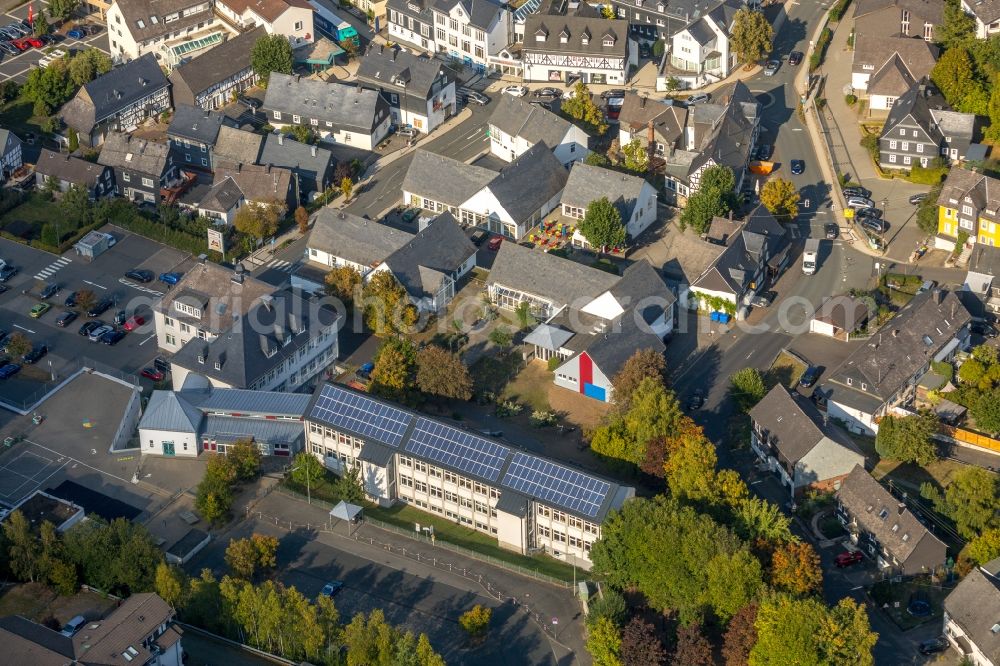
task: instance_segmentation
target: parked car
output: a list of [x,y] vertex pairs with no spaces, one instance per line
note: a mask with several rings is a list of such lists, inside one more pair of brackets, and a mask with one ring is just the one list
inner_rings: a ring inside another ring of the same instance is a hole
[[373,362],[366,362],[357,370],[356,375],[363,380],[367,380],[371,378],[371,373],[375,367]]
[[688,401],[687,405],[688,409],[693,411],[700,409],[704,405],[705,399],[702,389],[695,389]]
[[17,364],[9,363],[0,368],[0,379],[9,379],[20,371],[21,366]]
[[805,388],[809,388],[813,386],[821,374],[818,367],[809,365],[799,379],[799,386]]
[[928,195],[927,193],[919,193],[909,197],[908,202],[912,205],[918,205],[926,199]]
[[779,60],[770,60],[765,63],[764,72],[764,76],[773,76],[778,70],[781,64]]
[[61,631],[62,636],[72,637],[83,627],[87,620],[81,615],[77,615],[70,620],[63,628]]
[[78,315],[75,311],[70,310],[62,313],[55,321],[56,325],[60,327],[66,327],[76,319]]
[[39,295],[41,299],[46,300],[54,296],[59,292],[60,288],[58,284],[54,283],[49,283],[44,286]]
[[600,95],[602,99],[606,100],[614,98],[624,98],[626,94],[626,91],[622,89],[611,89],[604,92]]
[[499,250],[503,240],[502,236],[497,235],[491,238],[488,243],[488,247],[490,250],[495,252]]
[[89,333],[88,338],[92,342],[97,342],[107,333],[114,331],[113,325],[104,324],[96,328],[95,328]]
[[924,655],[929,655],[949,650],[950,644],[946,637],[940,636],[933,639],[926,640],[921,642],[918,647],[918,651]]
[[145,284],[153,281],[155,274],[151,271],[143,269],[133,269],[124,274],[126,278]]
[[411,223],[415,220],[420,216],[421,209],[417,208],[409,208],[403,212],[400,219],[404,223]]
[[25,364],[34,364],[42,358],[48,353],[47,345],[43,344],[33,347],[28,353],[24,355],[22,359]]
[[863,558],[861,551],[849,551],[838,554],[835,558],[834,563],[839,568],[849,567],[861,562]]
[[535,97],[544,98],[557,98],[561,96],[561,92],[555,88],[551,87],[545,87],[535,91],[533,94]]
[[852,196],[847,198],[847,207],[855,209],[874,208],[875,206],[873,201],[868,198],[857,196]]
[[114,314],[113,321],[114,326],[120,326],[124,325],[128,317],[126,310],[119,310]]
[[489,233],[485,231],[480,229],[481,230],[475,230],[470,237],[471,242],[476,246],[481,246],[484,241],[489,237]]
[[140,374],[144,377],[148,378],[154,381],[162,381],[165,376],[163,372],[152,367],[146,367],[141,370]]
[[805,169],[805,163],[803,160],[793,159],[790,163],[790,170],[793,175],[800,175],[804,173]]
[[859,186],[851,186],[843,189],[842,191],[843,195],[847,198],[853,197],[870,198],[872,193],[866,188]]
[[98,317],[110,308],[113,304],[113,300],[107,297],[106,297],[99,300],[88,312],[88,317]]
[[487,96],[478,92],[474,91],[469,91],[465,93],[467,103],[474,103],[483,106],[489,104],[490,100]]
[[18,55],[21,51],[8,42],[0,42],[0,48],[9,55]]
[[0,268],[0,282],[6,282],[15,275],[17,274],[18,270],[17,268],[8,264]]
[[82,336],[89,336],[91,332],[92,332],[98,328],[105,325],[103,321],[96,320],[85,322],[78,331],[78,334]]
[[168,361],[163,358],[158,356],[153,361],[153,367],[163,373],[166,374],[170,372],[170,365]]
[[793,66],[798,66],[802,61],[804,56],[802,52],[798,51],[792,51],[789,55],[789,64]]
[[751,299],[751,306],[765,308],[770,306],[777,294],[773,291],[766,291],[768,292],[763,292],[756,295]]
[[772,146],[768,144],[761,144],[757,149],[755,155],[757,160],[768,160],[772,156],[773,150]]
[[134,315],[124,322],[124,327],[126,331],[131,332],[135,330],[141,326],[145,324],[145,318],[139,315]]
[[113,330],[101,336],[100,341],[104,344],[110,346],[114,346],[126,336],[126,332],[119,330]]
[[86,33],[78,27],[71,30],[66,33],[69,38],[81,40],[86,36]]
[[513,85],[505,87],[501,90],[502,94],[510,95],[516,97],[523,97],[528,94],[528,90],[526,86],[518,85]]
[[44,315],[51,307],[50,303],[41,302],[43,303],[38,303],[32,307],[29,313],[30,317],[37,319]]
[[178,272],[168,272],[160,274],[159,278],[160,281],[168,285],[175,285],[179,282],[183,275],[182,273]]
[[64,306],[68,308],[76,307],[77,303],[78,293],[77,291],[72,291],[67,297],[64,302]]
[[28,37],[27,40],[31,47],[36,48],[41,48],[45,45],[41,40],[36,37]]
[[884,214],[881,209],[873,208],[860,208],[855,211],[855,217],[862,218],[871,218],[881,220]]
[[828,223],[824,225],[824,230],[825,238],[832,240],[837,239],[839,235],[839,226],[835,223]]
[[991,339],[996,338],[998,334],[997,329],[987,322],[975,321],[970,326],[972,332],[985,338]]
[[411,138],[417,136],[417,130],[412,127],[401,127],[396,130],[396,134],[402,137]]
[[642,58],[648,58],[651,56],[652,52],[651,46],[646,42],[641,42],[638,49],[639,57]]
[[325,584],[320,593],[320,595],[332,598],[334,596],[344,587],[344,583],[338,580],[334,580]]
[[881,234],[885,232],[886,228],[885,223],[877,218],[869,217],[861,217],[858,221],[862,227],[876,233]]
[[697,93],[690,96],[686,99],[687,105],[693,105],[701,103],[706,103],[710,101],[711,97],[709,93]]

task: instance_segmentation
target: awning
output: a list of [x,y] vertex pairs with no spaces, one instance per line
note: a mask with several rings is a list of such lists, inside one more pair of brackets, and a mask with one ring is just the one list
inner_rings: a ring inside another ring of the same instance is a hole
[[350,504],[341,500],[329,513],[330,516],[341,520],[353,521],[364,510],[360,505]]

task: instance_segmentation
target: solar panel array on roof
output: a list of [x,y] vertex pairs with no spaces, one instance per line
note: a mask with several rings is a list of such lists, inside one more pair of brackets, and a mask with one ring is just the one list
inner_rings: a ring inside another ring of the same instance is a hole
[[405,450],[417,456],[434,461],[491,482],[496,481],[506,459],[510,452],[509,448],[470,433],[424,418],[418,418],[415,426],[405,446]]
[[515,453],[501,484],[542,501],[591,517],[596,517],[611,487],[609,483],[540,458],[522,453]]
[[411,414],[352,392],[347,391],[327,383],[322,389],[309,416],[360,435],[397,448],[413,418]]

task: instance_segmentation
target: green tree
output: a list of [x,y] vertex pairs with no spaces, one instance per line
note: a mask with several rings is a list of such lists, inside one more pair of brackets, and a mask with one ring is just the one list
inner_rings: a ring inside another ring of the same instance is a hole
[[591,202],[588,206],[584,217],[579,226],[579,231],[593,248],[601,250],[623,246],[626,239],[626,230],[619,211],[606,196]]
[[346,305],[353,303],[357,291],[362,282],[362,278],[359,272],[355,268],[345,265],[337,267],[331,269],[324,278],[325,286],[328,295],[338,299]]
[[978,565],[983,565],[1000,556],[1000,528],[993,527],[985,530],[971,541],[966,548],[965,555],[974,563]]
[[938,232],[938,207],[937,202],[944,184],[940,183],[931,188],[927,196],[920,204],[917,211],[917,222],[919,229],[925,233],[934,234]]
[[300,486],[314,485],[322,479],[326,475],[326,470],[323,464],[316,456],[306,451],[302,451],[295,456],[290,473],[290,477],[294,483]]
[[292,138],[301,143],[309,145],[316,143],[317,137],[314,131],[309,126],[301,125],[295,125],[290,128],[290,133]]
[[60,239],[59,234],[55,225],[50,223],[47,223],[42,226],[40,237],[41,242],[49,246],[54,248],[58,247]]
[[361,469],[359,465],[355,465],[348,468],[338,479],[334,488],[336,495],[346,502],[354,504],[359,504],[363,502],[365,498],[365,494],[362,483],[361,476]]
[[763,13],[744,7],[737,12],[734,17],[730,40],[732,50],[736,53],[739,61],[748,65],[752,64],[762,59],[772,50],[774,33],[773,28]]
[[975,39],[975,19],[963,10],[958,0],[946,0],[944,7],[943,22],[934,29],[935,39],[945,50],[967,44]]
[[730,394],[743,412],[747,413],[765,396],[767,391],[761,374],[756,368],[744,368],[730,376],[729,387]]
[[260,474],[261,456],[260,451],[256,444],[249,438],[240,438],[228,447],[226,455],[235,468],[237,481],[249,481],[254,479]]
[[478,604],[477,604],[460,616],[458,622],[461,627],[471,639],[480,640],[484,638],[487,632],[492,615],[492,609]]
[[734,199],[734,191],[736,183],[734,172],[730,167],[723,165],[716,165],[705,169],[701,178],[699,187],[711,191],[717,192],[725,205],[726,211],[733,207]]
[[235,216],[233,222],[234,227],[240,232],[258,240],[262,240],[276,233],[281,219],[287,210],[284,203],[277,200],[273,200],[265,203],[250,202],[240,207]]
[[643,465],[646,457],[646,448],[649,442],[666,436],[679,426],[682,415],[680,406],[672,392],[666,389],[661,379],[646,376],[640,381],[630,396],[628,409],[620,413],[616,412],[611,419],[594,431],[591,441],[591,450],[608,458],[629,463],[636,466]]
[[[663,39],[658,39],[653,43],[652,50],[652,54],[656,59],[660,59],[663,55],[665,51],[665,43]],[[668,91],[670,91],[670,83],[668,78]]]
[[876,440],[876,451],[881,457],[906,462],[915,462],[920,465],[925,465],[937,459],[937,448],[932,436],[937,432],[938,424],[937,416],[928,410],[923,410],[916,414],[904,417],[888,415],[881,420]]
[[[48,7],[49,16],[54,19],[65,21],[69,20],[80,4],[79,0],[50,0]],[[35,22],[42,18],[41,12],[35,16]]]
[[613,395],[615,406],[618,410],[623,412],[628,410],[633,395],[643,380],[648,377],[658,380],[665,385],[666,371],[666,363],[663,354],[651,349],[640,349],[633,353],[626,361],[612,379]]
[[788,664],[853,664],[870,666],[874,663],[871,652],[878,635],[870,630],[865,610],[852,599],[842,599],[835,608],[829,609],[815,598],[797,599],[781,595],[774,595],[761,603],[756,619],[757,641],[750,653],[749,664],[753,666],[784,666]]
[[160,561],[156,568],[154,584],[154,591],[169,604],[173,609],[183,605],[189,583],[187,575],[178,567]]
[[957,108],[977,85],[973,75],[974,71],[972,62],[966,49],[962,47],[955,47],[946,51],[937,62],[931,72],[931,79],[952,106]]
[[292,74],[293,58],[291,45],[286,37],[279,33],[264,35],[255,42],[251,55],[251,65],[264,87],[266,87],[271,73],[276,72],[287,74]]
[[724,622],[729,620],[744,606],[757,598],[764,585],[761,562],[748,551],[743,549],[730,553],[721,553],[706,563],[707,592],[708,600],[716,616]]
[[62,195],[58,205],[63,221],[73,228],[79,228],[90,223],[92,218],[92,206],[86,189],[79,185],[73,184]]
[[5,350],[7,354],[13,358],[18,359],[22,357],[32,349],[33,345],[29,338],[21,332],[14,332],[7,340],[5,344]]
[[588,626],[594,623],[600,618],[606,618],[612,622],[615,627],[623,626],[628,614],[627,604],[623,595],[609,586],[603,586],[601,592],[601,596],[596,597],[588,603],[588,614],[586,620]]
[[67,128],[68,150],[71,153],[75,153],[79,148],[79,137],[77,131],[71,127]]
[[826,621],[821,624],[817,639],[821,647],[823,663],[836,664],[857,664],[861,666],[869,666],[875,663],[871,651],[877,641],[878,635],[871,630],[867,613],[864,607],[851,598],[843,598],[833,607],[827,610]]
[[981,468],[969,466],[964,468],[955,474],[945,488],[943,493],[930,483],[924,482],[920,489],[921,495],[932,502],[936,510],[954,521],[958,532],[963,539],[972,540],[988,528],[1000,527],[1000,484],[996,475]]
[[40,12],[34,20],[33,27],[33,34],[36,36],[40,36],[47,35],[50,30],[49,24],[43,13]]
[[771,543],[778,543],[791,541],[793,537],[790,530],[790,519],[782,512],[778,506],[764,499],[757,497],[751,497],[739,501],[733,508],[734,526],[735,531],[743,538],[749,541],[754,542],[761,540]]
[[722,188],[728,180],[726,173],[731,177],[733,172],[727,167],[718,165],[706,169],[702,175],[702,182],[697,192],[688,198],[687,202],[678,221],[678,225],[682,231],[689,227],[699,234],[705,233],[708,229],[714,216],[723,216],[730,209],[731,191]]
[[649,163],[649,154],[646,146],[637,138],[635,138],[621,148],[625,158],[624,163],[625,167],[631,171],[643,173],[648,169]]
[[617,628],[607,618],[600,618],[595,622],[588,626],[586,642],[586,647],[592,658],[594,666],[622,666],[621,655],[621,637]]
[[340,182],[339,187],[345,201],[350,201],[353,189],[353,182],[350,177],[344,177]]
[[596,152],[590,152],[584,160],[584,163],[591,166],[606,167],[610,165],[610,160],[603,154]]
[[805,596],[819,594],[822,586],[822,572],[820,558],[811,545],[807,543],[794,541],[787,541],[778,545],[772,553],[769,574],[769,582],[774,588],[796,596]]
[[591,94],[586,84],[579,81],[574,88],[574,93],[572,97],[562,103],[561,111],[573,119],[579,120],[588,125],[591,131],[599,135],[604,134],[608,126],[604,119],[604,115],[594,102]]
[[44,572],[41,557],[41,547],[29,521],[20,510],[14,510],[2,524],[4,534],[7,542],[8,562],[12,574],[20,580],[34,582],[42,577]]
[[92,586],[109,593],[124,596],[154,589],[156,568],[163,559],[163,553],[145,527],[122,518],[117,518],[109,523],[93,516],[66,531],[63,536],[65,552],[70,560],[79,570],[81,580]]
[[256,547],[248,537],[239,539],[231,539],[225,553],[225,560],[228,567],[235,575],[247,580],[252,579],[257,567],[258,560]]
[[405,333],[416,323],[418,314],[416,309],[410,301],[406,292],[389,271],[375,271],[365,284],[362,290],[364,318],[365,325],[379,337],[383,337]]
[[527,301],[522,301],[514,308],[515,316],[518,318],[519,330],[523,330],[533,326],[536,322],[531,310],[531,303]]
[[[1000,390],[995,388],[973,396],[969,411],[976,424],[976,427],[980,430],[993,435],[1000,433]],[[962,368],[975,361],[971,359],[962,364]]]
[[498,326],[489,333],[488,340],[504,351],[513,343],[513,335],[510,329],[505,326]]
[[760,190],[760,203],[779,220],[792,220],[797,216],[800,197],[795,185],[791,181],[778,178],[770,178]]
[[401,398],[412,385],[414,374],[417,364],[417,353],[415,348],[409,340],[402,338],[387,338],[381,344],[374,358],[374,367],[371,374],[372,380],[370,391],[379,395]]
[[472,397],[472,381],[469,371],[459,356],[435,345],[429,345],[416,353],[416,384],[422,393],[465,401]]
[[232,462],[222,455],[211,455],[208,460],[203,478],[196,490],[195,506],[205,520],[212,524],[222,521],[228,514],[232,503],[232,488],[236,481],[236,470]]

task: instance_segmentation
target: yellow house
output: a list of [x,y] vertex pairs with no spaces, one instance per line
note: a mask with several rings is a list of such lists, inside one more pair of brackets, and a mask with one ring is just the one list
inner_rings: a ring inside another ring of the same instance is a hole
[[945,181],[938,201],[938,231],[934,247],[953,251],[959,234],[963,232],[967,235],[968,242],[994,246],[1000,245],[1000,180],[979,174],[962,167],[954,167]]

